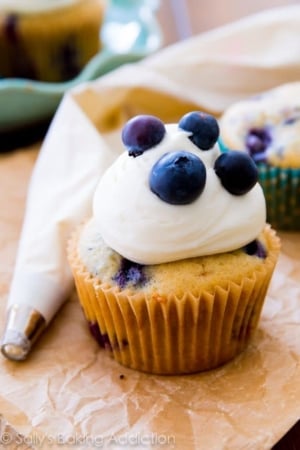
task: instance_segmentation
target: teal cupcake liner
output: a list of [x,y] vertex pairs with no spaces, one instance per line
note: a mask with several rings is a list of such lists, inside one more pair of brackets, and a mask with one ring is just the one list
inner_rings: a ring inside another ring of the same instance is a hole
[[268,166],[264,164],[259,164],[258,167],[259,181],[265,194],[267,210],[267,220],[273,227],[284,230],[300,230],[300,169],[288,169]]
[[[264,192],[266,200],[267,216],[267,220],[274,228],[292,231],[300,230],[300,169],[274,167],[264,163],[257,163],[258,173],[258,180]],[[222,152],[228,151],[228,149],[219,138],[219,145]]]

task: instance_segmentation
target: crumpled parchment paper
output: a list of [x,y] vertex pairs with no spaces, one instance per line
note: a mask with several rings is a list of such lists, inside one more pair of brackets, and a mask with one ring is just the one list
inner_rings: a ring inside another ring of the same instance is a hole
[[[100,349],[90,335],[74,292],[41,337],[27,360],[21,363],[0,359],[0,447],[12,449],[85,449],[89,448],[144,449],[258,450],[269,449],[300,417],[300,270],[299,266],[300,233],[281,233],[282,251],[266,300],[258,332],[247,350],[230,363],[218,369],[196,375],[167,377],[143,374],[120,366],[104,351]],[[67,94],[61,103],[59,114],[40,150],[38,145],[0,157],[1,198],[0,205],[0,327],[4,328],[4,313],[21,231],[28,183],[37,161],[50,155],[52,143],[61,146],[57,135],[63,131],[61,156],[67,146],[77,146],[73,131],[80,128],[89,143],[90,132],[97,132],[108,146],[115,142],[115,133],[129,117],[139,113],[154,113],[170,123],[191,109],[204,109],[218,115],[233,101],[286,82],[298,81],[300,74],[300,7],[294,6],[264,13],[177,44],[140,63],[126,66],[94,82],[83,85]],[[67,119],[73,107],[81,111],[85,121],[71,124]]]

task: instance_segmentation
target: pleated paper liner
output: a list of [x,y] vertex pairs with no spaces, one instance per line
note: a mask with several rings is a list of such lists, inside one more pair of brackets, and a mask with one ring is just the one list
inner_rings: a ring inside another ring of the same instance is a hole
[[[263,189],[266,200],[267,212],[267,221],[276,229],[295,231],[300,229],[300,169],[292,168],[283,168],[270,166],[265,163],[258,163],[258,180]],[[222,139],[219,139],[219,144],[222,152],[228,151],[228,147],[223,143]]]
[[256,330],[266,293],[279,253],[280,243],[273,230],[268,225],[264,233],[268,244],[268,254],[261,269],[256,271],[250,278],[241,278],[239,282],[229,281],[215,288],[213,293],[199,290],[199,294],[195,296],[188,292],[181,298],[171,294],[164,297],[146,296],[142,293],[133,295],[129,290],[122,291],[118,288],[103,284],[86,271],[77,254],[78,233],[74,234],[69,244],[68,253],[81,305],[94,335],[101,346],[109,348],[115,360],[125,366],[145,372],[160,374],[177,374],[192,373],[214,368],[229,361],[244,349]]

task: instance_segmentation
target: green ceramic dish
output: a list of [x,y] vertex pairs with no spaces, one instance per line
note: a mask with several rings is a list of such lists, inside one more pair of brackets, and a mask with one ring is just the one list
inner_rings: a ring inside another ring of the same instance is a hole
[[124,64],[135,62],[158,50],[161,44],[161,33],[152,8],[146,3],[129,0],[118,1],[112,0],[108,9],[102,31],[103,50],[90,61],[76,78],[70,81],[61,83],[53,83],[41,82],[23,79],[0,79],[0,133],[5,133],[24,128],[37,123],[44,123],[51,119],[62,97],[67,90],[83,82],[95,79]]

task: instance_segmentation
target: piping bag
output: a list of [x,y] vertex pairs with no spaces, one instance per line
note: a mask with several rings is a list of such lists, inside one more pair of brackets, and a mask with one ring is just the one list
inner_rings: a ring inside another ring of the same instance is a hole
[[34,343],[68,297],[73,285],[70,270],[65,260],[66,243],[73,226],[90,213],[92,194],[101,174],[111,162],[114,156],[96,130],[70,96],[66,96],[57,111],[43,144],[30,181],[26,209],[8,301],[6,326],[1,345],[1,350],[4,356],[12,360],[22,360],[26,358]]

